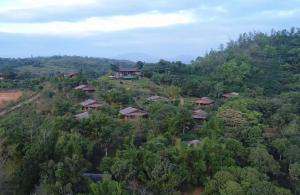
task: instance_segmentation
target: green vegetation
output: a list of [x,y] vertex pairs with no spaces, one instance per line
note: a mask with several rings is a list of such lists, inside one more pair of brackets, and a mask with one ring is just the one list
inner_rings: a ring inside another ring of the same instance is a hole
[[0,68],[1,72],[11,72],[11,70],[17,71],[20,74],[27,74],[26,76],[30,75],[37,76],[52,76],[64,73],[78,71],[76,72],[83,71],[87,74],[93,75],[102,74],[108,70],[112,64],[122,66],[130,66],[134,64],[129,61],[121,60],[117,60],[102,58],[83,57],[75,56],[54,56],[52,57],[39,57],[19,59],[5,58],[0,58]]
[[[163,60],[155,64],[138,62],[137,66],[143,70],[143,76],[138,80],[116,80],[107,75],[96,78],[83,68],[79,75],[74,78],[55,76],[38,78],[38,84],[32,86],[41,92],[41,98],[37,101],[5,116],[0,119],[1,145],[1,157],[5,162],[2,168],[8,179],[5,193],[28,194],[32,193],[43,194],[112,194],[116,195],[131,194],[178,194],[202,187],[207,195],[257,195],[281,195],[300,194],[300,93],[298,87],[300,83],[299,77],[300,69],[300,30],[292,29],[277,32],[273,31],[270,35],[259,33],[242,34],[237,41],[230,42],[226,49],[209,52],[206,56],[198,58],[189,65],[178,62],[170,62]],[[201,108],[210,114],[208,119],[202,122],[192,118],[192,113],[197,107],[193,100],[205,96],[210,97],[216,102],[212,105]],[[76,120],[74,115],[83,111],[79,103],[88,98],[106,103],[99,110],[90,111],[88,119]],[[118,111],[129,106],[141,109],[148,113],[148,118],[123,120]],[[89,84],[95,87],[96,92],[87,94],[73,88],[82,84]],[[10,79],[18,83],[33,81],[29,78],[10,77],[0,82],[2,86]],[[150,95],[168,96],[168,101],[146,101]],[[110,176],[94,181],[83,173],[105,174]],[[239,97],[224,99],[222,95],[229,92],[239,92]],[[108,65],[114,70],[118,70],[118,65]],[[42,61],[40,66],[47,68],[49,66]],[[17,71],[26,67],[15,65]],[[19,60],[21,64],[25,61]]]

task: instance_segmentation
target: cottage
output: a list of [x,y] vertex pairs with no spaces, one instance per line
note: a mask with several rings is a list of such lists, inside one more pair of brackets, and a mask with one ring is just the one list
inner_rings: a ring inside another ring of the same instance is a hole
[[114,77],[118,79],[135,79],[139,77],[140,75],[141,77],[141,71],[137,68],[120,68],[117,72],[116,70]]
[[213,104],[215,102],[213,100],[207,97],[203,97],[201,98],[196,100],[195,103],[196,105],[201,106],[208,106]]
[[81,90],[87,93],[91,93],[95,92],[95,88],[93,86],[89,85],[80,85],[74,88],[76,90]]
[[142,110],[140,110],[136,108],[131,107],[127,107],[127,108],[120,110],[119,113],[123,116],[125,120],[132,119],[144,118],[148,116],[148,113]]
[[193,110],[192,116],[194,119],[199,120],[206,120],[208,117],[208,113],[203,110],[199,109],[194,111]]
[[158,101],[168,101],[168,98],[160,96],[154,95],[156,96],[151,96],[147,98],[147,101],[157,102]]
[[263,136],[267,138],[269,138],[273,137],[278,133],[277,130],[278,129],[272,128],[263,128]]
[[229,98],[238,97],[239,95],[239,93],[233,92],[229,93],[226,93],[222,95],[222,97],[228,99]]
[[84,112],[91,110],[96,110],[103,106],[103,104],[97,102],[96,100],[95,100],[90,99],[86,100],[80,103],[80,104],[82,107],[83,111],[86,111]]
[[89,118],[89,113],[87,112],[82,112],[84,113],[76,114],[75,117],[77,120],[81,120]]
[[80,73],[76,72],[73,72],[63,75],[68,78],[73,78],[78,77],[76,76]]
[[80,85],[74,88],[76,90],[81,90],[86,87],[88,86],[86,85]]
[[188,146],[190,147],[191,146],[196,146],[200,144],[201,143],[200,140],[196,140],[198,139],[194,140],[188,141],[183,142]]
[[82,89],[82,90],[87,93],[91,93],[95,92],[95,88],[92,86],[87,86]]

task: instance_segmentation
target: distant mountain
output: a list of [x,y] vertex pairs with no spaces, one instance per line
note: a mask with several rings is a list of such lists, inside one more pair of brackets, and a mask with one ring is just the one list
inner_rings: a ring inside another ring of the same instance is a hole
[[155,63],[159,61],[160,59],[164,59],[170,61],[180,61],[184,63],[189,63],[196,58],[194,57],[196,56],[186,55],[182,55],[174,57],[169,58],[149,55],[150,54],[135,52],[137,53],[133,52],[135,53],[127,53],[116,56],[114,56],[111,58],[118,59],[123,59],[132,61],[136,62],[138,61],[142,61],[150,63]]
[[191,55],[179,55],[181,56],[177,56],[173,58],[168,59],[167,57],[167,60],[172,61],[180,61],[186,64],[190,64],[193,59],[194,61],[196,57]]
[[114,56],[111,58],[118,59],[123,59],[133,61],[135,62],[140,61],[151,63],[155,63],[159,61],[161,58],[162,60],[162,58],[155,56],[150,55],[145,53],[133,52],[135,53],[126,53],[115,56]]

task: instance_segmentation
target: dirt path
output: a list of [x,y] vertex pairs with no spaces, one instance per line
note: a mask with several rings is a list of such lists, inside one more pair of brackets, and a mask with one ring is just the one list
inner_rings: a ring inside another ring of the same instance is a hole
[[12,107],[8,108],[5,109],[0,112],[0,117],[5,115],[21,107],[26,104],[28,104],[34,101],[40,97],[40,94],[39,93],[35,95],[26,100],[23,101]]

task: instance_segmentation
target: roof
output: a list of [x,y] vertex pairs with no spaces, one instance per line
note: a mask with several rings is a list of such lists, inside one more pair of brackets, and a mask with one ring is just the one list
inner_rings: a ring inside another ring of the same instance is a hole
[[160,96],[154,95],[156,96],[151,96],[146,99],[149,101],[155,101],[164,100],[168,100],[168,98]]
[[135,67],[130,67],[132,68],[121,68],[117,71],[120,72],[140,72],[140,70],[139,69]]
[[84,88],[88,86],[86,85],[80,85],[74,88],[75,90],[79,90]]
[[144,111],[138,110],[138,111],[127,114],[125,115],[128,116],[144,116],[148,115],[148,113]]
[[120,110],[119,113],[123,115],[127,115],[131,113],[139,111],[138,110],[138,109],[131,107],[127,107],[127,108]]
[[90,104],[85,107],[92,108],[98,108],[103,106],[103,104],[97,103],[92,103],[94,104]]
[[84,91],[95,91],[95,88],[92,86],[86,86],[81,89]]
[[206,105],[214,103],[215,102],[211,99],[207,97],[203,97],[195,101],[196,104],[202,104]]
[[65,75],[65,76],[70,77],[74,76],[78,74],[78,72],[71,72],[66,74]]
[[84,107],[89,105],[92,104],[96,103],[96,101],[91,99],[88,99],[84,101],[79,104],[83,106],[84,106]]
[[269,137],[271,137],[278,133],[277,129],[276,128],[272,128],[268,127],[270,128],[263,128],[263,132],[264,136]]
[[76,113],[75,118],[80,119],[78,120],[85,119],[89,118],[89,113],[87,112],[82,112],[84,113],[77,114]]
[[233,92],[229,93],[226,93],[222,95],[223,97],[228,98],[235,97],[239,96],[239,93]]
[[193,111],[192,117],[195,119],[200,119],[204,120],[207,119],[208,115],[208,113],[203,110],[200,109],[198,110]]

